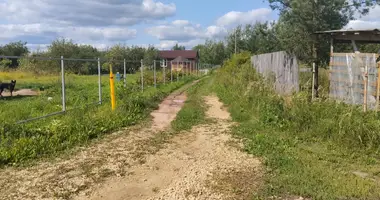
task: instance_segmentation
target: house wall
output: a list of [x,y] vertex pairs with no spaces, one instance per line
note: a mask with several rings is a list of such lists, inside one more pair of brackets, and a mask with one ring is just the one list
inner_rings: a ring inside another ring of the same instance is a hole
[[[182,62],[171,62],[170,67],[173,71],[194,71],[196,67],[196,64],[197,62],[193,60],[194,61]],[[169,64],[168,65],[169,67]]]

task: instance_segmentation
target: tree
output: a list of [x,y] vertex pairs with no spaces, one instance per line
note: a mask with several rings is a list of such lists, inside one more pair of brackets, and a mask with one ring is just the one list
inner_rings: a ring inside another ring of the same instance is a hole
[[[48,55],[51,57],[58,58],[62,56],[65,58],[88,59],[95,59],[100,56],[99,52],[96,48],[89,45],[79,45],[75,43],[71,40],[62,39],[58,39],[54,41],[48,48]],[[93,74],[97,73],[97,63],[94,61],[65,61],[65,67],[66,71],[78,74]],[[54,62],[48,64],[52,67],[59,68],[58,63]]]
[[143,62],[144,60],[144,65],[150,67],[148,66],[153,66],[153,63],[154,61],[159,59],[159,51],[153,46],[149,46],[146,50],[145,52]]
[[225,50],[225,46],[223,42],[221,41],[206,40],[205,44],[201,44],[194,47],[193,50],[197,50],[200,54],[200,62],[210,64],[214,64],[218,65],[223,63],[224,60],[226,55]]
[[181,46],[177,43],[176,45],[172,47],[172,50],[185,50],[186,49],[185,46]]
[[316,55],[319,59],[318,62],[327,62],[329,50],[329,40],[324,37],[314,38],[312,34],[318,31],[341,29],[352,19],[354,19],[354,14],[357,13],[364,15],[368,13],[370,7],[380,3],[380,0],[296,0],[268,0],[272,9],[280,11],[280,17],[276,27],[276,33],[280,43],[283,48],[288,51],[295,54],[300,59],[309,62],[314,61]]
[[[1,47],[0,45],[0,54],[2,54],[8,56],[22,56],[29,53],[28,47],[25,45],[28,43],[19,41],[17,42],[12,42],[5,45]],[[15,68],[19,66],[19,59],[7,59],[11,61],[3,61],[2,63],[3,68]],[[3,60],[5,59],[0,59],[0,61]]]
[[276,24],[274,23],[265,22],[265,23],[248,24],[244,26],[239,26],[232,32],[227,36],[226,41],[227,46],[226,51],[227,57],[229,57],[235,53],[235,41],[236,43],[236,49],[238,53],[244,51],[248,51],[254,54],[259,54],[268,53],[276,51],[282,50],[282,48],[277,37],[276,28]]

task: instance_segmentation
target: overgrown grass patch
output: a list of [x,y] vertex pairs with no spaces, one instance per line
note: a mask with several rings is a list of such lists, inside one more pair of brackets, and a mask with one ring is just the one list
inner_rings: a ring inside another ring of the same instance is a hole
[[215,83],[213,87],[221,100],[228,106],[233,119],[240,123],[232,130],[235,134],[245,138],[245,150],[262,158],[263,162],[267,167],[266,176],[266,183],[257,196],[260,199],[267,199],[272,196],[301,196],[314,199],[380,199],[380,172],[378,151],[380,146],[380,126],[378,114],[373,112],[363,113],[359,107],[351,106],[326,100],[310,103],[309,94],[303,92],[293,95],[288,102],[282,97],[274,93],[271,88],[267,87],[265,79],[258,75],[250,64],[250,54],[243,53],[225,62],[224,66],[215,74]]
[[[169,83],[165,85],[161,84],[156,88],[149,86],[142,92],[140,86],[134,81],[130,80],[125,89],[121,82],[117,83],[116,91],[117,97],[117,110],[111,111],[109,99],[109,87],[105,77],[102,83],[104,85],[103,92],[104,101],[102,105],[84,106],[86,102],[81,99],[84,95],[88,95],[90,98],[97,99],[97,77],[68,75],[69,80],[67,90],[70,95],[68,102],[68,108],[71,108],[72,102],[76,102],[79,108],[71,109],[65,114],[24,124],[15,124],[15,120],[36,116],[40,116],[52,112],[60,110],[60,100],[58,95],[56,101],[48,102],[44,94],[35,97],[20,99],[12,99],[0,100],[0,118],[2,122],[0,125],[0,166],[12,164],[21,164],[33,159],[55,155],[62,151],[70,149],[75,146],[85,144],[96,138],[126,126],[132,125],[147,117],[150,111],[157,107],[158,103],[171,92],[188,82],[192,81],[195,77],[187,77],[178,82]],[[59,93],[59,85],[53,84],[51,88],[47,89],[44,93]],[[41,84],[46,84],[55,83],[50,81],[41,81]],[[40,81],[31,77],[31,83]]]
[[189,130],[194,126],[198,124],[202,123],[206,120],[205,115],[206,108],[203,97],[210,91],[210,81],[213,81],[208,77],[202,79],[199,83],[195,85],[187,91],[187,99],[182,109],[178,113],[175,120],[172,123],[172,127],[174,131]]

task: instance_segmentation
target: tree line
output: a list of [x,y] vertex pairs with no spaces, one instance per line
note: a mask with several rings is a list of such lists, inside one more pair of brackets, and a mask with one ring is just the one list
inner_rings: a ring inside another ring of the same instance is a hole
[[[298,59],[306,63],[315,62],[322,66],[326,66],[329,61],[330,45],[330,40],[325,36],[318,36],[314,34],[316,31],[338,30],[343,28],[352,20],[359,16],[363,16],[368,14],[369,10],[375,6],[380,4],[380,0],[266,0],[272,9],[278,12],[279,16],[276,22],[270,21],[259,23],[238,26],[235,30],[231,31],[223,41],[209,40],[202,44],[193,48],[200,51],[202,61],[214,64],[221,64],[225,58],[228,58],[235,53],[235,48],[237,52],[247,51],[256,54],[268,53],[276,51],[286,51],[297,56]],[[374,44],[358,44],[358,48],[362,52],[378,53],[380,45]],[[341,52],[353,52],[352,46],[347,44],[335,44],[335,50]]]
[[[329,60],[329,39],[324,36],[317,37],[314,33],[320,31],[341,29],[357,16],[368,14],[370,8],[380,4],[380,0],[267,0],[271,8],[280,14],[276,22],[270,21],[259,23],[240,25],[232,31],[222,40],[208,40],[203,44],[196,45],[192,50],[198,50],[200,54],[200,62],[218,65],[235,53],[247,51],[253,54],[259,54],[280,51],[286,51],[296,55],[298,59],[306,63],[316,62],[321,65],[326,65]],[[48,46],[47,50],[42,52],[33,52],[30,57],[58,57],[63,56],[69,58],[104,58],[110,60],[115,60],[113,64],[117,71],[121,71],[123,66],[121,59],[136,61],[143,59],[147,65],[152,65],[154,60],[158,59],[158,50],[152,46],[146,48],[135,46],[116,45],[101,51],[89,45],[79,45],[70,40],[58,39]],[[21,59],[0,59],[0,69],[24,68],[38,72],[43,71],[59,71],[59,64],[54,61],[25,60]],[[91,74],[97,72],[97,62],[69,62],[65,65],[70,72],[82,74]],[[18,56],[30,54],[25,42],[15,42],[0,47],[0,55],[7,55]],[[373,44],[369,45],[359,45],[359,51],[376,53],[380,49],[379,45]],[[336,51],[345,52],[352,52],[352,46],[345,44],[335,45]],[[137,62],[127,64],[128,72],[136,71],[141,64]],[[184,46],[176,44],[172,50],[185,50]],[[102,63],[103,70],[107,70],[109,63]]]
[[[128,46],[119,44],[102,51],[90,45],[83,45],[74,43],[72,40],[61,39],[57,39],[50,44],[45,51],[30,52],[25,42],[13,42],[0,47],[0,55],[13,56],[25,56],[25,58],[19,59],[0,59],[0,70],[19,69],[30,71],[38,73],[44,72],[49,73],[60,71],[60,61],[54,60],[41,60],[37,58],[60,58],[62,55],[64,58],[85,59],[96,59],[107,60],[107,62],[102,61],[101,65],[102,71],[108,71],[110,64],[112,64],[115,71],[123,71],[123,60],[127,60],[127,71],[130,72],[136,71],[141,65],[140,60],[144,60],[145,64],[151,65],[154,60],[158,59],[158,50],[152,46],[145,48],[137,46]],[[98,63],[95,61],[65,61],[65,68],[67,72],[78,74],[94,74],[98,72]]]

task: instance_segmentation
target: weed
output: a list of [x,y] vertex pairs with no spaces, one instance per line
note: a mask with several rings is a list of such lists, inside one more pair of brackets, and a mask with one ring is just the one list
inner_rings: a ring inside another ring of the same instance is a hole
[[[65,115],[61,115],[20,125],[15,124],[16,121],[43,115],[61,110],[60,86],[58,76],[36,77],[32,74],[20,72],[12,72],[10,73],[1,73],[0,78],[4,80],[15,77],[22,77],[18,83],[17,88],[29,88],[36,89],[43,86],[45,89],[41,94],[35,97],[25,98],[14,98],[0,99],[0,150],[0,166],[24,163],[29,160],[54,155],[62,151],[70,149],[75,146],[88,143],[93,139],[121,128],[135,124],[139,121],[147,117],[149,113],[152,109],[156,108],[158,103],[167,95],[187,82],[193,80],[193,77],[187,77],[178,82],[173,82],[172,84],[160,85],[156,88],[151,85],[147,86],[143,92],[141,92],[140,86],[136,84],[137,75],[127,75],[128,84],[125,89],[122,82],[116,83],[117,105],[117,110],[111,112],[109,102],[109,86],[106,78],[102,78],[102,89],[104,100],[102,105],[92,106],[85,106],[86,103],[96,102],[98,98],[97,76],[89,76],[67,75],[66,81],[67,99],[66,105],[69,110]],[[48,97],[52,97],[53,100],[47,101]]]
[[209,78],[204,78],[197,84],[188,90],[187,95],[188,97],[182,109],[178,113],[175,120],[172,123],[172,127],[175,131],[188,130],[192,128],[193,126],[201,123],[205,121],[205,112],[206,108],[203,101],[203,97],[209,90],[207,83],[211,82]]
[[[249,153],[262,157],[263,161],[267,167],[266,186],[261,188],[260,198],[264,199],[274,196],[300,195],[314,199],[380,199],[379,183],[373,179],[355,176],[352,172],[357,171],[363,171],[373,176],[379,169],[376,163],[380,163],[377,155],[380,145],[380,126],[378,114],[374,112],[362,113],[359,107],[337,103],[327,99],[316,102],[310,102],[309,93],[301,92],[287,99],[279,96],[268,86],[263,78],[255,72],[250,63],[250,54],[242,53],[225,62],[224,66],[215,73],[215,81],[213,85],[213,89],[228,107],[233,119],[240,123],[232,130],[236,135],[245,138],[245,150]],[[251,85],[248,92],[247,85]]]

